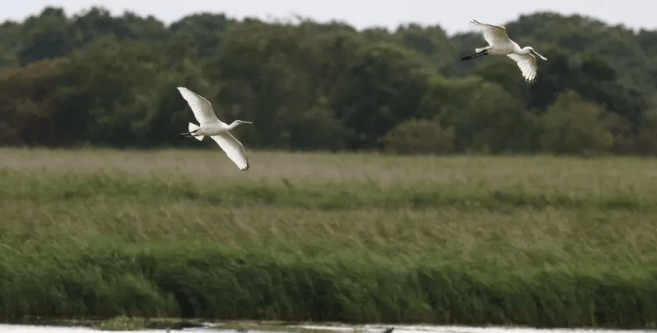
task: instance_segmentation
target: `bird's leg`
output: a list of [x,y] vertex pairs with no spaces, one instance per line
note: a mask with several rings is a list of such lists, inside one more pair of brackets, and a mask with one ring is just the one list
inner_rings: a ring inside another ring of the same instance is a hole
[[468,60],[472,59],[486,55],[488,55],[488,50],[483,50],[485,51],[478,52],[474,54],[465,56],[460,59],[462,60]]
[[192,134],[188,132],[183,132],[185,133],[181,133],[177,134],[175,138],[181,140],[179,139],[189,138],[187,137],[192,137]]
[[194,137],[194,133],[198,131],[198,129],[195,130],[190,132],[186,132],[180,133],[176,135],[176,139],[182,139],[187,138]]

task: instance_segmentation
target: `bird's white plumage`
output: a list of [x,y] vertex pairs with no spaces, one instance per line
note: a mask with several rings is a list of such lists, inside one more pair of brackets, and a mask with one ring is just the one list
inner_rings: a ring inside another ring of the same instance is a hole
[[510,38],[509,38],[505,27],[501,26],[483,23],[473,20],[472,23],[475,29],[482,34],[487,43],[490,45],[509,43],[511,42]]
[[237,166],[241,170],[249,170],[249,164],[242,144],[228,132],[224,132],[224,133],[217,135],[212,136],[212,138],[224,151],[227,155]]
[[[198,125],[191,123],[188,124],[188,129],[190,133],[195,131],[200,128]],[[205,136],[195,136],[193,137],[199,141],[202,141],[204,137]]]
[[189,105],[200,125],[200,127],[190,123],[188,129],[197,140],[202,140],[204,135],[209,136],[213,139],[226,154],[230,160],[234,162],[240,170],[244,171],[250,168],[243,145],[227,131],[237,126],[240,123],[250,123],[248,122],[237,121],[229,126],[218,119],[214,111],[210,102],[201,96],[184,87],[178,87],[179,92]]
[[221,122],[217,117],[210,102],[201,96],[188,89],[184,87],[178,87],[179,92],[189,105],[195,117],[201,126],[217,122]]
[[535,55],[534,57],[532,54],[521,54],[511,53],[507,55],[507,56],[515,61],[521,71],[523,77],[526,81],[531,82],[535,81],[537,67]]
[[[478,54],[484,52],[488,54],[506,55],[517,63],[524,79],[528,82],[534,82],[537,74],[537,66],[536,55],[544,60],[548,59],[539,54],[531,47],[520,48],[517,43],[510,39],[508,35],[505,27],[501,26],[483,23],[472,19],[473,28],[482,34],[489,46],[475,49]],[[471,58],[474,56],[464,57]]]

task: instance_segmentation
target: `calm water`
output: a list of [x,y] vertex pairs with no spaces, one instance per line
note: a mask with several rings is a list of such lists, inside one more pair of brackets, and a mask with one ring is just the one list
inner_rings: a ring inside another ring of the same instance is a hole
[[[657,333],[657,330],[613,330],[591,329],[542,329],[520,328],[492,327],[483,328],[473,327],[451,326],[433,326],[411,325],[395,325],[394,333],[637,333],[644,332]],[[18,325],[10,325],[0,324],[0,333],[94,333],[107,332],[84,327],[64,327],[42,326]],[[289,333],[299,332],[299,328],[310,328],[327,330],[334,330],[338,333],[382,333],[384,329],[391,326],[379,325],[347,325],[337,326],[309,325],[304,325],[300,326],[289,326]],[[170,330],[171,333],[179,332],[186,333],[211,333],[215,332],[226,333],[239,333],[234,330],[229,330],[207,327],[205,328],[191,328],[180,330]],[[138,333],[166,333],[168,330],[141,330],[137,331],[113,331],[111,332]],[[271,333],[262,331],[250,330],[249,333]]]

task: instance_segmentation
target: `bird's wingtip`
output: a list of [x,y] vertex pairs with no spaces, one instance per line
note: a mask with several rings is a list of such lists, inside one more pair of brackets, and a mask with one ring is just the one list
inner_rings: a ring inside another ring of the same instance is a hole
[[178,86],[177,89],[180,93],[189,92],[190,92],[190,90],[184,86]]

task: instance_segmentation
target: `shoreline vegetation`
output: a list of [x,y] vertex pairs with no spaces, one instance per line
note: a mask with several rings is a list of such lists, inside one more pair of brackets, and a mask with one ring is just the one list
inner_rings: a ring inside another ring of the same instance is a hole
[[269,332],[290,332],[290,330],[301,333],[336,333],[336,329],[331,329],[329,325],[338,325],[346,327],[340,332],[347,331],[359,332],[358,328],[347,329],[348,326],[338,323],[323,323],[319,325],[328,325],[324,328],[316,324],[296,322],[272,321],[252,321],[248,320],[230,321],[211,321],[200,319],[162,318],[152,318],[130,317],[121,315],[107,319],[54,319],[34,317],[27,317],[10,324],[21,325],[80,327],[89,327],[102,331],[151,330],[155,329],[166,330],[180,330],[190,328],[202,328],[220,330],[232,330],[243,333],[250,331]]
[[654,328],[657,318],[657,172],[653,158],[615,157],[576,158],[544,156],[396,156],[376,154],[249,152],[253,170],[241,174],[223,155],[214,150],[15,149],[0,148],[0,322],[14,322],[37,317],[55,321],[70,318],[179,318],[183,321],[256,320],[364,323],[368,322],[555,327]]

